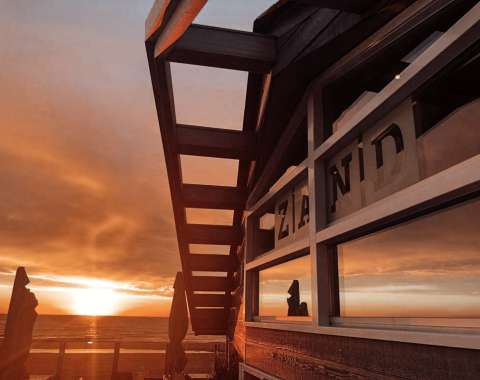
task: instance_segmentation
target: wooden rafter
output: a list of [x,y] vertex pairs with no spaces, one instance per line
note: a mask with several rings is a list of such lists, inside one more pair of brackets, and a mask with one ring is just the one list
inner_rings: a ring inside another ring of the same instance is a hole
[[226,277],[206,276],[192,276],[191,281],[192,290],[197,291],[202,291],[221,292],[226,290],[224,289],[231,289],[233,282]]
[[185,207],[192,208],[220,209],[229,210],[242,210],[244,207],[246,199],[246,190],[237,187],[205,185],[189,184],[183,184],[183,200]]
[[185,33],[166,54],[169,61],[174,62],[254,72],[264,73],[269,71],[275,61],[276,53],[276,43],[275,38],[261,34],[192,24]]
[[241,244],[243,235],[241,227],[237,226],[217,225],[195,224],[187,224],[185,227],[185,236],[187,241],[191,244],[202,244],[225,245],[237,245]]
[[216,128],[194,126],[188,125],[178,125],[176,130],[178,149],[179,154],[204,156],[209,157],[218,157],[222,158],[251,160],[254,158],[255,150],[255,138],[253,134],[239,131]]
[[230,299],[230,295],[222,294],[193,294],[193,303],[199,307],[224,307],[229,305],[231,301]]
[[327,8],[339,10],[351,13],[362,13],[366,11],[376,4],[379,0],[295,0],[296,3],[310,5],[318,6],[320,8]]
[[192,271],[216,271],[220,272],[224,271],[227,272],[234,271],[238,265],[238,261],[234,256],[230,255],[206,254],[190,254],[190,264]]

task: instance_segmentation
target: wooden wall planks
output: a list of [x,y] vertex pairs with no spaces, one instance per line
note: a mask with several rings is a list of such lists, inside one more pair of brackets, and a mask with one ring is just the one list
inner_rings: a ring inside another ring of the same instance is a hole
[[245,363],[287,380],[292,379],[314,380],[323,379],[418,379],[427,380],[480,379],[480,351],[405,343],[322,335],[312,335],[303,333],[251,328],[247,326],[246,332]]

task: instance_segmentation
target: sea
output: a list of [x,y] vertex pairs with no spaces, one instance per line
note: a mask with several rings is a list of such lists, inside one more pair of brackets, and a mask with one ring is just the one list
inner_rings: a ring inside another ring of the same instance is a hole
[[[36,340],[50,339],[55,340],[102,340],[148,342],[159,342],[168,341],[168,318],[158,317],[136,317],[114,316],[87,316],[65,315],[39,315],[36,320],[33,333],[33,339]],[[194,335],[190,328],[184,341],[219,341],[219,336],[203,336],[199,337]],[[0,315],[0,340],[3,336],[6,319],[6,315]]]

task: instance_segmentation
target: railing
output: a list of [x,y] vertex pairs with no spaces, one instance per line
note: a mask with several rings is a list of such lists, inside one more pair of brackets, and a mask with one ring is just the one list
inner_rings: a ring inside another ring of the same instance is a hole
[[[28,373],[38,379],[47,378],[52,375],[56,380],[87,379],[103,380],[121,378],[119,374],[126,373],[133,374],[133,379],[152,378],[157,378],[161,379],[164,372],[165,355],[167,342],[163,341],[123,341],[76,339],[38,339],[33,342],[27,362],[27,369]],[[188,359],[185,372],[199,378],[206,378],[214,372],[215,361],[225,361],[225,342],[220,341],[212,341],[190,340],[183,343]]]

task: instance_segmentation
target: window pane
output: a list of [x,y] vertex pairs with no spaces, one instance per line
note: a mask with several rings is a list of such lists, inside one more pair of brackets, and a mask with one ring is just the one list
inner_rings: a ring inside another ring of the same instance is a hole
[[480,318],[480,199],[476,199],[412,221],[338,246],[341,314],[345,317],[427,317]]
[[259,272],[260,314],[261,318],[268,317],[273,317],[276,319],[311,320],[311,289],[310,256],[306,256],[263,270]]

